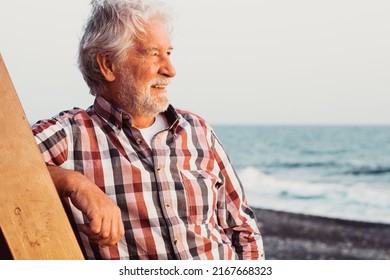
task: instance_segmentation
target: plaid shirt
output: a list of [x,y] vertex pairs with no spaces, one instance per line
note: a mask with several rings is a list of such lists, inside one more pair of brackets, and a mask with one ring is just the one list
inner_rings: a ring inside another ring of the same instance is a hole
[[[262,238],[257,227],[253,211],[248,207],[242,186],[221,144],[212,130],[203,119],[191,113],[169,107],[165,114],[170,127],[154,136],[151,147],[144,141],[140,132],[131,126],[132,118],[125,112],[115,108],[102,98],[97,96],[93,105],[86,110],[76,109],[63,112],[50,120],[40,121],[33,126],[33,132],[46,163],[81,172],[98,186],[121,208],[125,231],[125,235],[117,245],[103,248],[90,242],[82,232],[78,232],[78,237],[82,239],[84,254],[90,259],[264,259]],[[65,204],[71,220],[76,224],[86,223],[86,217],[68,200]]]

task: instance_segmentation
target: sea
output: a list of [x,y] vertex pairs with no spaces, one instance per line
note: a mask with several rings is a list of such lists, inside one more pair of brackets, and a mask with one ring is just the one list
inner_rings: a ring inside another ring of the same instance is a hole
[[278,125],[251,126],[215,125],[214,129],[230,158],[243,184],[249,205],[253,207],[350,220],[390,224],[390,126],[328,126],[292,125],[288,126]]

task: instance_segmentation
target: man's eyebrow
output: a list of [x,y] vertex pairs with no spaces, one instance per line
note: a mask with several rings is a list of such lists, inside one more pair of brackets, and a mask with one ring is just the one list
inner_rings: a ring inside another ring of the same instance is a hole
[[[157,47],[148,47],[150,48],[146,48],[145,51],[145,52],[160,51],[161,49]],[[173,47],[169,47],[168,50],[171,51],[173,50]]]

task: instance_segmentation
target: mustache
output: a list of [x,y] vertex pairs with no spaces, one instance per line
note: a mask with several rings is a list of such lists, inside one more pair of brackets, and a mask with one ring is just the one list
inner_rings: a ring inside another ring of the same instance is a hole
[[158,76],[158,77],[153,78],[149,83],[150,86],[157,85],[167,85],[165,86],[169,85],[170,81],[170,79],[166,77],[162,76]]

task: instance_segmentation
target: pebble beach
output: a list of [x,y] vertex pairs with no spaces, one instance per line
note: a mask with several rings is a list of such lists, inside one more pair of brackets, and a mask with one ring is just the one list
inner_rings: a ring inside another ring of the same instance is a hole
[[270,260],[390,260],[390,224],[363,222],[321,217],[255,208],[253,208],[256,214],[258,225],[262,233],[266,258]]

